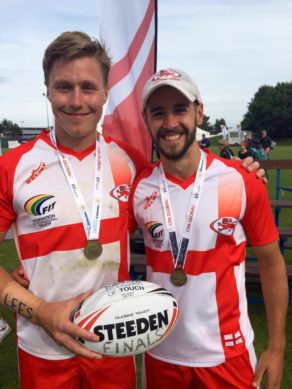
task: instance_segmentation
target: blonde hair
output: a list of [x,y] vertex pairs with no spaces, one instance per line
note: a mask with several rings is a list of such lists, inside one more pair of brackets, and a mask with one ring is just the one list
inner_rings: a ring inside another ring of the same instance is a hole
[[45,51],[43,59],[43,66],[45,85],[48,86],[48,84],[50,73],[55,62],[60,61],[66,63],[79,58],[88,57],[95,58],[98,63],[100,64],[103,76],[104,86],[108,87],[108,76],[111,66],[111,59],[106,51],[105,46],[96,39],[91,37],[84,32],[76,31],[69,31],[63,33],[59,36],[49,45]]
[[224,146],[222,147],[228,148],[229,146],[229,144],[227,140],[222,138],[223,139],[220,139],[218,144],[220,145],[218,146]]

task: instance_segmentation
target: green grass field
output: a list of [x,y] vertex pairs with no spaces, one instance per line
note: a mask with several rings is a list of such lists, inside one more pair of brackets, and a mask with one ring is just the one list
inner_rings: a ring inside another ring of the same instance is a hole
[[[5,320],[7,320],[13,329],[13,331],[0,345],[0,389],[19,389],[17,366],[15,341],[15,327],[13,314],[1,308],[1,314]],[[267,342],[267,329],[264,306],[257,304],[250,304],[249,309],[251,321],[255,331],[255,347],[258,355],[266,348]],[[292,304],[289,308],[287,324],[287,344],[285,354],[285,360],[284,375],[281,387],[283,389],[292,389]],[[18,260],[15,248],[12,241],[6,241],[1,245],[0,254],[0,265],[9,271],[13,269],[17,264]],[[278,143],[277,147],[272,151],[271,158],[276,159],[292,159],[292,138]],[[269,181],[267,187],[271,199],[275,197],[275,172],[268,172]],[[280,224],[283,226],[288,226],[292,227],[292,213],[284,210],[280,217]],[[292,172],[283,171],[282,176],[284,185],[292,188]],[[285,262],[292,264],[292,251],[285,251]],[[218,150],[217,144],[219,139],[212,139],[212,151],[217,154]],[[137,357],[137,365],[138,377],[140,377],[141,362],[141,358]],[[283,193],[283,198],[292,199],[292,193]],[[237,148],[234,148],[235,154],[237,153]]]

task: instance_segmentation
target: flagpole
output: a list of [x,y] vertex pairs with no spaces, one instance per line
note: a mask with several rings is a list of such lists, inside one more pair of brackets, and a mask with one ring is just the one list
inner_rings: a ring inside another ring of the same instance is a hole
[[154,61],[154,73],[156,73],[157,69],[157,45],[158,27],[158,0],[155,0],[155,31],[154,42],[155,46]]
[[[154,0],[154,13],[155,23],[154,42],[154,73],[156,73],[157,69],[157,50],[158,24],[158,0]],[[151,162],[154,162],[156,157],[159,159],[159,154],[158,150],[155,150],[154,144],[152,140],[152,149]]]

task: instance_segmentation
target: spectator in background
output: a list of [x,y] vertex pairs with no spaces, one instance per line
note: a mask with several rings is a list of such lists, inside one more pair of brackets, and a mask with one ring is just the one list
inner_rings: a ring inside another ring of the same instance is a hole
[[205,134],[202,134],[202,138],[200,142],[200,148],[207,152],[209,152],[210,142],[208,138],[206,138]]
[[261,136],[260,141],[262,147],[268,156],[271,149],[272,145],[272,141],[269,135],[268,135],[266,130],[262,130],[261,132]]
[[226,139],[222,139],[219,141],[220,157],[221,157],[225,159],[233,159],[234,154],[233,153],[231,149],[229,148],[229,144],[227,140]]
[[249,149],[251,145],[251,139],[245,131],[243,134],[243,141],[244,139],[247,143]]
[[252,137],[250,149],[252,153],[252,157],[256,160],[258,161],[260,160],[264,160],[268,159],[268,155],[264,150],[261,143],[261,139],[257,137],[254,137],[253,139]]
[[243,159],[249,156],[252,156],[253,154],[249,147],[248,141],[244,139],[244,140],[241,141],[239,145],[238,157],[241,159]]

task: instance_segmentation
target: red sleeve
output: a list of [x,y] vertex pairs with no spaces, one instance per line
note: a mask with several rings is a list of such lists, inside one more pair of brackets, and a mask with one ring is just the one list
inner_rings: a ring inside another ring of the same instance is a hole
[[134,233],[137,228],[137,223],[134,214],[134,204],[133,200],[135,191],[139,181],[139,180],[138,176],[134,181],[131,188],[128,204],[128,229],[130,233]]
[[134,198],[137,187],[140,181],[151,173],[154,167],[154,166],[158,164],[158,162],[157,162],[153,164],[148,164],[148,166],[141,171],[136,177],[132,185],[129,198],[128,205],[128,228],[130,232],[131,233],[135,232],[136,228],[137,230],[138,225],[135,218],[134,205]]
[[146,158],[139,150],[125,142],[108,137],[105,137],[106,141],[108,142],[112,141],[119,145],[127,154],[133,162],[135,166],[136,170],[136,176],[145,168],[149,166],[150,164],[150,160],[149,162]]
[[[117,145],[123,149],[132,161],[135,167],[136,171],[136,178],[147,168],[152,165],[139,150],[130,145],[125,142],[108,137],[105,138],[107,142],[114,141]],[[128,202],[128,230],[132,233],[136,231],[137,225],[134,215],[133,204],[133,194],[136,186],[139,181],[135,178],[131,187],[130,194]]]
[[8,153],[4,156],[0,157],[0,231],[5,232],[9,229],[14,220],[15,220],[16,216],[13,210],[13,181],[11,177],[13,176],[13,171],[11,171],[11,167],[12,167],[8,158]]
[[21,158],[25,153],[29,152],[31,148],[35,145],[36,141],[41,137],[45,137],[45,132],[40,133],[34,140],[30,141],[11,150],[0,157],[0,231],[5,232],[9,229],[11,225],[15,220],[17,216],[15,212],[13,207],[14,193],[14,184],[15,172]]
[[247,174],[244,175],[246,194],[246,208],[244,216],[241,222],[243,226],[251,245],[258,246],[266,245],[275,241],[278,239],[278,232],[275,223],[266,186],[261,179],[257,179],[254,174]]

